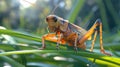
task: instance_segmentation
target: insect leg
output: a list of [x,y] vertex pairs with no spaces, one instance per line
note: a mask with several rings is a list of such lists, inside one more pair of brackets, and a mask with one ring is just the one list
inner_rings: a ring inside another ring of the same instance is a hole
[[38,49],[41,49],[39,50],[45,49],[46,45],[45,44],[45,36],[43,36],[42,39],[42,47]]
[[57,35],[53,33],[48,33],[50,34],[47,34],[43,36],[42,37],[42,47],[38,49],[45,49],[46,45],[45,44],[45,40],[47,40],[51,41],[56,42],[56,39],[53,38]]
[[[60,34],[59,37],[58,36],[57,38],[55,33],[51,33],[44,35],[42,38],[42,47],[39,49],[44,49],[46,47],[45,44],[45,40],[53,42],[57,42],[59,44],[66,44],[66,41],[65,40],[60,38]],[[58,40],[59,40],[59,41],[58,42]]]
[[92,52],[93,50],[96,38],[96,37],[98,33],[97,29],[95,29],[95,32],[94,37],[92,41],[91,47],[90,51]]
[[74,48],[77,53],[77,42],[78,34],[76,34],[74,45]]
[[58,51],[59,47],[59,46],[61,39],[62,34],[59,34],[58,36],[56,48],[57,48]]
[[77,38],[75,38],[74,48],[76,52],[77,50]]
[[106,52],[105,51],[103,47],[103,43],[102,34],[102,24],[101,22],[99,26],[100,30],[100,45],[101,53],[111,56],[112,55]]
[[87,40],[88,40],[89,37],[92,36],[92,35],[95,31],[96,27],[100,25],[98,24],[102,23],[98,21],[100,20],[96,20],[96,22],[94,24],[88,31],[80,40],[79,43],[82,44]]
[[100,19],[97,19],[93,26],[89,29],[87,33],[80,39],[79,43],[81,44],[85,42],[95,31],[96,27],[97,27],[99,26],[100,30],[99,28],[100,34],[100,49],[101,53],[108,55],[112,55],[110,54],[105,52],[104,48],[103,47],[102,34],[102,21],[101,23]]

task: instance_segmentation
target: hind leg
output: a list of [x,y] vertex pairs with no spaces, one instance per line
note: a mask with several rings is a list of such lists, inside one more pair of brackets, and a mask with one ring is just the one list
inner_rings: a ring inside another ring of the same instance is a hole
[[[96,28],[99,27],[99,31],[100,31],[100,51],[101,51],[101,53],[111,56],[112,55],[106,52],[105,51],[103,46],[103,39],[102,39],[102,22],[100,21],[100,19],[96,20],[96,22],[94,23],[94,25],[88,30],[88,32],[80,39],[79,43],[81,43],[81,44],[84,43],[89,37],[92,36],[92,34],[94,33]],[[95,37],[94,37],[95,39],[93,39],[94,41],[92,42],[93,44],[92,44],[91,50],[93,50],[94,44],[96,37],[97,34],[95,34]],[[97,33],[97,32],[96,32]]]

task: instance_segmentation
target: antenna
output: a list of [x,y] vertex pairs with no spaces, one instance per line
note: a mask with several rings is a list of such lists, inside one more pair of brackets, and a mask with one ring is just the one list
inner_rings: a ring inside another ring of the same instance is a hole
[[54,7],[50,14],[54,14],[55,10],[58,8],[59,4],[59,2],[55,7],[55,9]]
[[[54,13],[58,7],[60,2],[57,3],[57,4],[50,13],[50,14],[54,14]],[[26,0],[22,0],[32,5],[33,6],[35,6],[35,4],[30,2]]]
[[36,5],[26,0],[22,0],[32,5],[33,6],[34,6]]

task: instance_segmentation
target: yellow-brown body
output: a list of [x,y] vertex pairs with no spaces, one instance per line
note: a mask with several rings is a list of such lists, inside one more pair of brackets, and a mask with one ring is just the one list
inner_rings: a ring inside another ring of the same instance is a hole
[[99,29],[100,35],[100,45],[101,51],[103,54],[110,55],[110,54],[105,52],[103,47],[102,38],[102,24],[100,20],[99,19],[97,20],[96,21],[94,25],[87,31],[81,27],[78,26],[74,24],[70,23],[66,20],[63,20],[65,19],[59,17],[55,15],[50,15],[46,17],[46,21],[48,25],[48,28],[50,32],[54,32],[53,33],[49,33],[43,36],[42,39],[42,49],[46,48],[45,47],[45,40],[54,41],[52,42],[57,42],[57,48],[60,42],[60,44],[63,44],[68,43],[69,46],[74,46],[75,48],[79,47],[77,48],[85,49],[86,47],[85,42],[86,40],[90,40],[91,39],[91,35],[94,33],[95,33],[92,43],[92,45],[90,51],[93,51],[94,43],[96,39],[97,32],[96,27],[99,27],[100,31]]

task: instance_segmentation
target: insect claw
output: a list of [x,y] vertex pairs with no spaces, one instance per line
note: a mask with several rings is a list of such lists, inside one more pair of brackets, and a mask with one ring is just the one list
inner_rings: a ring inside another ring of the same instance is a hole
[[111,54],[106,52],[103,50],[101,50],[101,53],[106,54],[104,55],[113,56]]
[[37,49],[42,50],[46,48],[45,44],[44,46],[43,46],[40,48]]
[[44,47],[42,47],[37,49],[42,50],[46,48]]
[[94,51],[90,49],[90,52],[92,52]]

